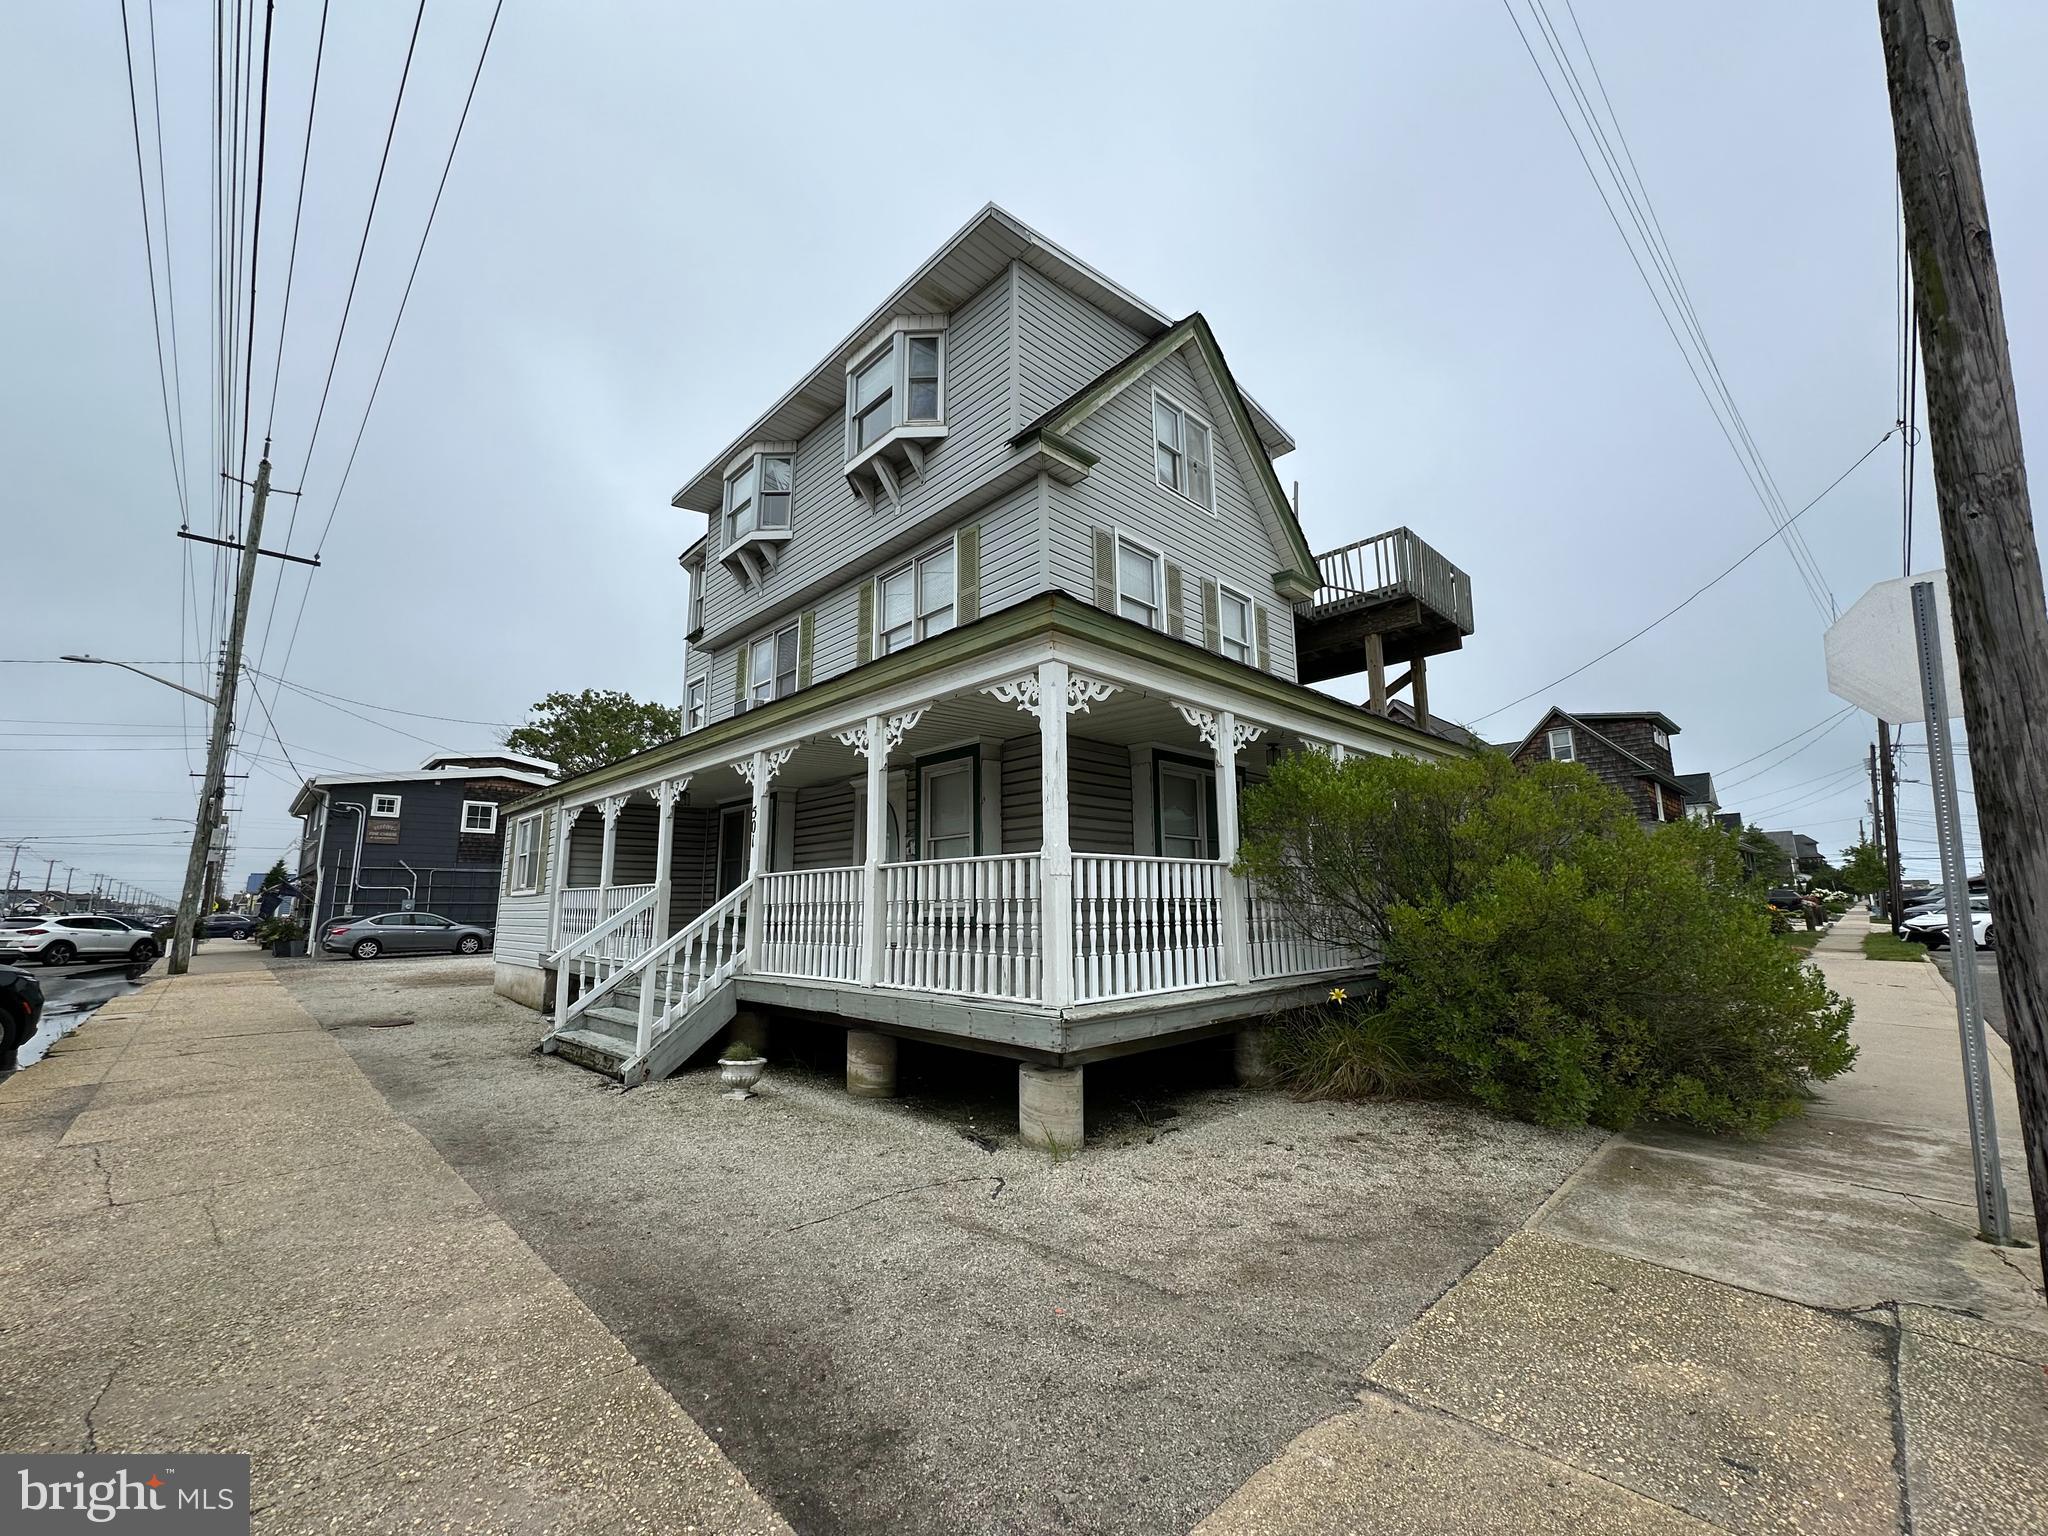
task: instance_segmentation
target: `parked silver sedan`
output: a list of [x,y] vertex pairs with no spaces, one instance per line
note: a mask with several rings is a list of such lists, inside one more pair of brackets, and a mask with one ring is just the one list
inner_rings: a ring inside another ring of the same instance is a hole
[[419,912],[393,912],[364,917],[339,916],[324,925],[320,942],[322,950],[368,960],[384,954],[441,953],[476,954],[492,946],[493,930],[483,926],[460,924],[435,914]]

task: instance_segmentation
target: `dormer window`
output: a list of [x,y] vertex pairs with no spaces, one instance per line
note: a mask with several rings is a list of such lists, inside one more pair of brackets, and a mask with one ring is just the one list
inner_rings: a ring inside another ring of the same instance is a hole
[[782,545],[791,537],[794,451],[774,451],[772,446],[749,450],[729,468],[724,485],[723,514],[725,538],[720,558],[743,581],[759,581],[773,569]]
[[944,317],[905,317],[893,322],[889,330],[851,360],[847,368],[846,447],[848,480],[872,507],[882,500],[898,501],[904,479],[922,472],[926,444],[944,436]]
[[1668,733],[1661,728],[1652,727],[1651,738],[1655,748],[1668,752],[1670,747],[1670,739]]

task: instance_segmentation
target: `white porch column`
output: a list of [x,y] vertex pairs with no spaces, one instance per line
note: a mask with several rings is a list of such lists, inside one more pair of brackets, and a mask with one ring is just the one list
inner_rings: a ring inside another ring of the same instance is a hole
[[1229,865],[1235,860],[1239,843],[1239,813],[1236,763],[1238,748],[1262,734],[1261,727],[1240,724],[1230,710],[1220,710],[1214,714],[1213,733],[1218,840],[1217,855],[1224,867],[1219,879],[1222,942],[1221,975],[1227,983],[1242,984],[1250,980],[1250,932],[1248,883],[1230,872]]
[[769,861],[769,829],[767,811],[772,776],[767,767],[767,752],[758,749],[753,755],[750,785],[752,793],[750,814],[749,879],[755,879],[767,870]]
[[760,898],[758,878],[766,872],[768,860],[766,810],[771,782],[796,750],[795,744],[773,749],[758,749],[748,757],[732,763],[733,769],[748,782],[751,792],[751,824],[748,881],[751,888],[745,925],[745,944],[749,969],[758,961],[763,935],[765,913]]
[[882,866],[886,850],[886,833],[889,792],[887,766],[890,745],[881,715],[870,715],[865,723],[862,747],[866,755],[865,830],[861,940],[858,975],[862,986],[877,986],[884,972],[885,916]]
[[[586,807],[580,805],[563,809],[557,819],[554,858],[549,874],[553,882],[550,930],[553,949],[558,952],[563,946],[560,925],[563,892],[567,886],[569,853],[572,827]],[[558,1027],[566,1016],[569,1003],[569,966],[558,961],[555,982],[555,1019]]]
[[1037,697],[1041,744],[1041,881],[1043,921],[1042,1000],[1046,1006],[1056,1008],[1071,1005],[1074,995],[1074,904],[1069,808],[1067,724],[1070,668],[1063,660],[1040,661],[1037,671]]
[[[608,890],[615,882],[616,828],[618,818],[627,803],[626,796],[608,796],[601,801],[599,806],[604,825],[601,862],[600,887]],[[600,917],[607,915],[600,906]]]
[[[671,889],[671,868],[674,840],[674,808],[690,782],[687,778],[664,780],[648,789],[659,811],[655,886],[656,894],[653,935],[655,948],[659,949],[669,936]],[[652,1045],[655,998],[654,969],[650,964],[641,977],[637,1026],[636,1054],[644,1057]]]

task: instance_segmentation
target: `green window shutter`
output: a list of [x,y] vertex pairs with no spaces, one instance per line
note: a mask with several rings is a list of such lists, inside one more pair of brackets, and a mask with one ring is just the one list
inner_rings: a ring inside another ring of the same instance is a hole
[[1116,608],[1115,565],[1115,543],[1112,534],[1107,529],[1097,528],[1093,530],[1093,551],[1096,606],[1113,613]]
[[977,523],[960,529],[956,537],[956,624],[965,624],[979,618],[979,527]]
[[1220,652],[1220,597],[1218,583],[1213,579],[1204,578],[1202,582],[1202,616],[1203,630],[1202,643],[1209,651]]
[[552,824],[559,811],[545,811],[540,815],[538,835],[539,842],[536,854],[537,875],[535,884],[537,890],[547,890],[550,873],[548,866],[551,857],[552,841]]
[[857,648],[857,659],[861,664],[870,661],[873,656],[874,634],[875,582],[871,579],[863,582],[859,590]]
[[1255,627],[1256,665],[1265,670],[1271,670],[1271,660],[1269,640],[1269,611],[1265,604],[1255,604]]
[[815,620],[815,609],[805,609],[799,619],[797,687],[801,689],[809,686],[812,678]]
[[735,694],[732,714],[744,712],[747,700],[748,645],[743,642],[736,649]]
[[1167,613],[1166,629],[1169,636],[1183,637],[1185,629],[1184,598],[1184,581],[1182,568],[1177,564],[1168,560],[1165,564],[1164,596]]

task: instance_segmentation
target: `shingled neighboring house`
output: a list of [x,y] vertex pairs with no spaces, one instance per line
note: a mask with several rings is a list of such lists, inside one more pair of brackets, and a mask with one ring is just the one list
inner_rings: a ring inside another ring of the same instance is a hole
[[1674,771],[1669,739],[1681,729],[1658,711],[1571,714],[1552,706],[1523,741],[1508,752],[1518,767],[1542,761],[1577,762],[1628,797],[1640,819],[1648,824],[1676,820],[1686,815],[1687,787]]
[[1704,822],[1715,822],[1721,814],[1720,805],[1711,774],[1706,772],[1679,774],[1677,778],[1684,792],[1684,813],[1692,819]]

